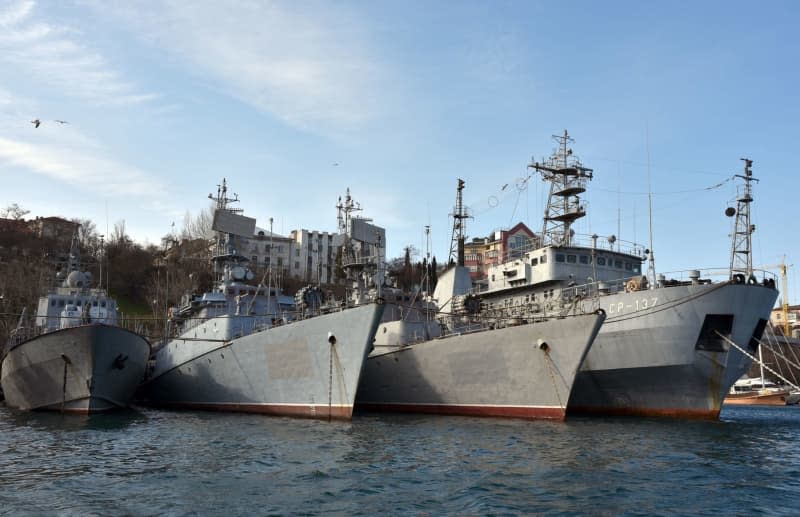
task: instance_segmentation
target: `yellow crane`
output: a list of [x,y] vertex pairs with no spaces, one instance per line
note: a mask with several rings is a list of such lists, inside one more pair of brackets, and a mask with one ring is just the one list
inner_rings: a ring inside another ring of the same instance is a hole
[[789,297],[788,287],[787,270],[789,267],[793,267],[793,264],[787,265],[785,262],[785,255],[784,258],[780,264],[767,265],[759,267],[759,269],[767,270],[772,269],[776,269],[780,270],[781,279],[782,311],[782,325],[785,336],[791,336],[791,326],[789,322],[789,308],[788,295]]

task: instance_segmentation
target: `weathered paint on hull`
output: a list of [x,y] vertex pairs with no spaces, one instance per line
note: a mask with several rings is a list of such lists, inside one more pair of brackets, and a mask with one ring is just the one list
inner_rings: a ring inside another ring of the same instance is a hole
[[[164,407],[249,412],[296,417],[349,419],[352,415],[354,400],[364,361],[369,351],[384,308],[383,304],[369,304],[276,327],[229,340],[207,340],[191,337],[173,340],[155,355],[155,373],[140,388],[137,398],[144,404]],[[209,320],[209,328],[225,328],[227,317]],[[329,336],[335,337],[335,344],[330,345]]]
[[[356,399],[357,409],[403,412],[417,412],[450,415],[563,419],[575,376],[604,319],[603,314],[590,314],[467,334],[455,335],[408,345],[392,351],[373,353],[368,359]],[[547,344],[546,350],[539,346],[543,342]]]
[[566,412],[563,407],[527,407],[493,406],[454,405],[438,404],[378,404],[357,402],[357,408],[361,410],[384,412],[413,413],[460,416],[489,417],[532,419],[564,420]]
[[722,403],[731,386],[750,366],[751,360],[735,348],[721,341],[719,350],[702,349],[697,346],[702,327],[707,315],[734,315],[730,338],[740,347],[747,349],[760,319],[767,319],[777,296],[777,290],[759,285],[729,284],[701,284],[617,294],[601,297],[601,305],[609,315],[577,377],[568,408],[569,414],[588,414],[658,416],[710,419],[718,418]]
[[148,357],[150,353],[150,345],[144,337],[122,328],[98,324],[90,324],[50,332],[21,343],[10,350],[3,361],[0,379],[8,406],[25,410],[48,410],[82,414],[99,413],[127,406],[144,375]]

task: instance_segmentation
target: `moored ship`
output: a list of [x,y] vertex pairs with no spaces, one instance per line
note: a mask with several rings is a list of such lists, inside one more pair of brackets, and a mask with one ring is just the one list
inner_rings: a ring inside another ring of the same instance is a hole
[[565,304],[606,310],[607,317],[579,372],[568,406],[569,413],[717,418],[727,391],[752,363],[749,357],[727,343],[729,339],[751,353],[756,349],[777,296],[774,278],[757,278],[751,261],[749,205],[752,201],[750,160],[745,163],[745,187],[739,197],[738,209],[727,215],[736,215],[731,268],[724,280],[714,282],[696,269],[677,279],[643,274],[642,265],[649,257],[652,266],[652,251],[636,245],[624,250],[610,238],[606,248],[593,235],[583,243],[569,226],[587,212],[579,197],[594,172],[581,164],[566,145],[570,139],[566,132],[557,138],[560,146],[550,161],[530,164],[551,185],[542,233],[534,249],[516,251],[500,263],[489,267],[487,286],[474,295],[480,302],[475,311],[488,316],[507,317],[526,312],[557,313]]
[[419,296],[408,296],[395,289],[384,289],[383,294],[387,309],[377,334],[374,349],[367,360],[356,400],[357,408],[376,411],[412,412],[454,415],[529,418],[564,420],[575,377],[605,318],[604,311],[549,318],[534,314],[517,314],[510,318],[485,318],[472,314],[467,304],[452,305],[453,295],[467,292],[471,287],[468,270],[463,266],[463,206],[460,199],[464,181],[459,180],[456,213],[458,259],[439,279],[431,301]]
[[119,326],[116,303],[103,288],[90,288],[91,274],[80,270],[76,244],[73,240],[67,271],[60,273],[61,285],[52,289],[39,300],[35,322],[31,327],[20,326],[13,333],[3,360],[0,378],[7,406],[25,410],[46,410],[85,414],[102,412],[127,406],[144,376],[151,345],[143,336]]
[[247,412],[329,419],[349,419],[352,415],[354,398],[365,358],[368,353],[383,311],[380,300],[353,306],[324,302],[318,289],[305,289],[298,293],[296,306],[288,307],[280,305],[280,291],[272,285],[250,285],[253,274],[247,267],[247,258],[239,254],[235,247],[235,235],[252,236],[256,221],[240,214],[241,210],[229,206],[236,198],[228,198],[225,180],[217,192],[214,228],[217,233],[216,247],[212,260],[218,280],[213,290],[196,296],[186,296],[183,305],[172,310],[170,322],[175,334],[153,357],[154,366],[138,393],[138,399],[144,404],[167,407]]

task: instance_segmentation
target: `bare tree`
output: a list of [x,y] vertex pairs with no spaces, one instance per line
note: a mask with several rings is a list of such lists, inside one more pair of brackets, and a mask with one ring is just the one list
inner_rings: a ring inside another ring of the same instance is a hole
[[209,239],[213,238],[212,226],[215,206],[212,202],[194,218],[188,210],[184,217],[183,226],[181,233],[181,238],[186,239]]
[[16,220],[20,220],[31,211],[26,210],[17,203],[13,203],[4,209],[0,210],[0,215],[4,218]]

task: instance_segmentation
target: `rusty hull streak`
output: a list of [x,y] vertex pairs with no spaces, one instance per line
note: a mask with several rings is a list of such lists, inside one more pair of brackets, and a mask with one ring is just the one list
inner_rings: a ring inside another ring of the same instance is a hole
[[502,407],[480,406],[462,406],[427,404],[400,404],[378,403],[365,403],[357,402],[356,409],[371,411],[386,411],[402,413],[419,413],[458,416],[493,417],[501,417],[531,419],[564,420],[566,415],[564,409],[547,407]]
[[312,406],[307,404],[290,405],[278,404],[218,403],[162,402],[156,404],[147,402],[151,406],[174,409],[207,410],[227,412],[254,413],[275,416],[284,416],[304,418],[323,419],[352,420],[353,406],[331,406],[329,411],[329,406],[321,404]]
[[678,408],[608,408],[586,407],[574,407],[570,406],[568,410],[569,414],[580,414],[598,416],[624,416],[647,417],[662,417],[688,419],[703,420],[718,420],[721,408],[702,410]]

